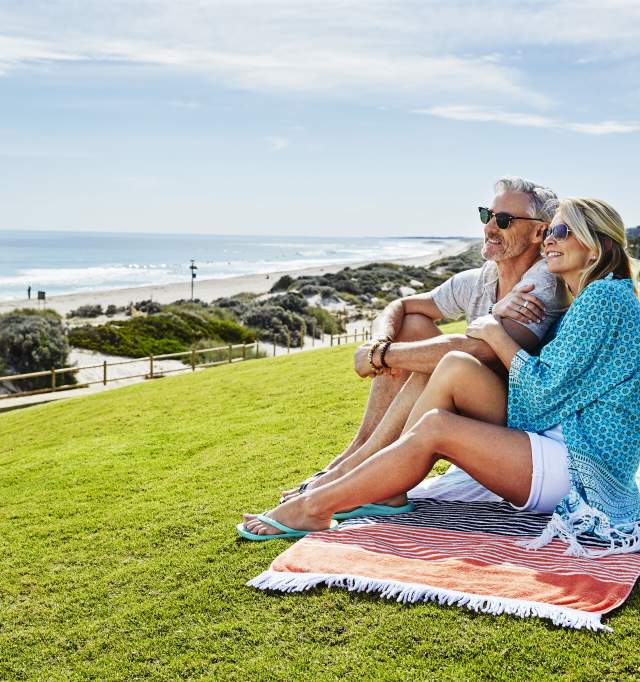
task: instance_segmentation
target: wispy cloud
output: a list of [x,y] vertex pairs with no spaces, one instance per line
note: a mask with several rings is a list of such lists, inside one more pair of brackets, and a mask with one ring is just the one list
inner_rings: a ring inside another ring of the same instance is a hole
[[640,122],[605,121],[592,123],[584,123],[564,122],[551,117],[534,114],[507,111],[496,108],[484,108],[473,106],[457,105],[459,106],[439,106],[414,110],[414,113],[424,114],[452,120],[476,122],[497,123],[520,127],[529,127],[565,130],[592,135],[604,135],[618,133],[631,133],[640,131]]
[[290,146],[291,143],[289,139],[283,137],[275,136],[268,136],[263,139],[271,152],[278,152]]
[[188,100],[176,99],[170,101],[169,104],[172,108],[191,110],[194,110],[200,108],[200,102],[193,100]]
[[407,0],[392,3],[381,0],[342,0],[338,3],[319,3],[315,0],[208,0],[153,0],[95,0],[77,11],[77,0],[51,0],[34,11],[30,3],[4,3],[0,10],[0,76],[16,68],[83,61],[98,65],[108,62],[130,63],[200,75],[218,86],[266,93],[302,93],[317,96],[384,101],[389,105],[415,106],[442,100],[443,95],[464,95],[478,106],[499,102],[505,106],[550,111],[553,101],[544,86],[562,82],[562,75],[554,74],[547,85],[527,60],[532,54],[535,65],[556,50],[560,60],[573,64],[586,60],[597,62],[640,56],[640,3],[634,0],[557,0],[553,3],[524,2],[459,0]]

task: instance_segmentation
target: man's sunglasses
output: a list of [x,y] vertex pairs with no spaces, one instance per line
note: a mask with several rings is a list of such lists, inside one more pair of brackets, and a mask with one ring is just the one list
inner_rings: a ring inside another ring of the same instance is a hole
[[552,235],[555,241],[565,241],[568,237],[572,230],[564,223],[558,223],[558,224],[545,228],[543,235],[543,241],[546,241]]
[[545,220],[527,217],[517,217],[505,212],[494,213],[491,209],[484,207],[478,207],[480,215],[480,219],[483,224],[488,224],[492,218],[496,218],[496,224],[499,229],[507,229],[513,220],[531,220],[539,222],[546,222]]

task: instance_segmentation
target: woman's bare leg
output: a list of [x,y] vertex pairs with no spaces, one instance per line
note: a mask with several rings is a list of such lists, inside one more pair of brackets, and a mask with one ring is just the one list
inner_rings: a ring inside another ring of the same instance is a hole
[[[331,515],[335,512],[372,502],[402,503],[404,494],[426,476],[438,459],[443,458],[461,467],[487,488],[521,505],[527,500],[531,482],[531,453],[528,436],[524,433],[502,427],[506,418],[506,388],[501,379],[475,359],[465,353],[453,353],[446,356],[433,374],[430,382],[411,414],[402,437],[352,470],[345,470],[332,481],[324,481],[314,489],[288,501],[269,514],[278,520],[299,529],[327,528]],[[245,516],[248,528],[254,532],[277,532],[249,516]]]
[[[487,488],[518,505],[525,504],[530,491],[532,470],[530,441],[526,433],[479,421],[441,410],[432,410],[420,418],[400,439],[342,477],[288,501],[267,514],[289,527],[304,530],[328,528],[333,512],[396,496],[413,487],[426,476],[438,459],[444,459],[462,468]],[[245,528],[257,534],[277,533],[275,529],[259,521],[252,515],[245,515]]]
[[[506,385],[501,378],[471,355],[461,352],[450,352],[440,362],[428,382],[425,376],[413,375],[396,399],[378,428],[364,446],[322,476],[309,483],[306,489],[311,490],[341,477],[393,442],[424,414],[432,409],[443,409],[494,424],[506,424]],[[400,497],[394,500],[383,500],[388,504],[403,505],[407,500]],[[290,491],[284,495],[287,500],[293,496]],[[413,408],[409,409],[410,400]]]

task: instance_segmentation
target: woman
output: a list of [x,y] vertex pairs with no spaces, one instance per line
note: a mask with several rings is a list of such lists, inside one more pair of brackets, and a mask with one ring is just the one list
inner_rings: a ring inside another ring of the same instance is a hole
[[[555,339],[544,348],[539,358],[532,357],[516,344],[492,315],[477,319],[466,332],[489,343],[509,372],[509,393],[493,372],[465,353],[451,353],[442,360],[409,418],[402,436],[358,467],[336,479],[288,501],[265,515],[245,515],[245,522],[237,527],[240,534],[251,539],[298,536],[330,526],[333,513],[372,502],[395,504],[428,473],[439,458],[458,465],[485,486],[520,508],[554,513],[544,533],[530,545],[539,548],[556,536],[567,542],[569,554],[591,556],[640,550],[640,495],[634,480],[640,459],[640,308],[625,247],[625,229],[618,212],[603,202],[591,199],[570,199],[562,202],[545,236],[544,249],[550,271],[563,278],[575,299],[560,325]],[[578,538],[585,532],[609,543],[603,550],[586,547]],[[508,428],[502,426],[508,414]]]

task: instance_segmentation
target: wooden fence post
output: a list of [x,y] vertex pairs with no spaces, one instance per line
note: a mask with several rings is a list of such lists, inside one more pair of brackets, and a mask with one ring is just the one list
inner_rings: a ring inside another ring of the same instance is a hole
[[191,363],[192,371],[195,371],[195,367],[196,365],[195,360],[195,356],[196,352],[195,349],[192,349],[191,352]]
[[246,360],[246,343],[243,344],[242,353],[242,357],[243,361]]
[[333,334],[331,334],[330,339],[330,345],[332,348],[333,344]]
[[153,379],[154,377],[154,358],[152,354],[149,358],[150,362],[150,365],[149,378]]
[[229,355],[228,362],[231,363],[232,361],[232,344],[229,344],[228,349]]
[[56,389],[56,375],[55,368],[51,368],[51,388],[54,392]]
[[103,363],[103,385],[107,386],[107,369],[108,367],[106,359]]

